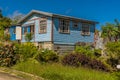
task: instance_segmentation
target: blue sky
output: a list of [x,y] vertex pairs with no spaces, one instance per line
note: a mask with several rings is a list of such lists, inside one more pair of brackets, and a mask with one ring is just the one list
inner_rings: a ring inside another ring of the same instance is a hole
[[120,20],[120,0],[0,0],[0,7],[2,10],[4,16],[13,16],[17,14],[26,14],[32,10],[32,9],[44,11],[54,13],[66,15],[71,16],[87,19],[92,20],[98,21],[99,23],[99,25],[97,25],[97,28],[100,29],[100,26],[107,22],[113,22],[115,18],[116,19]]

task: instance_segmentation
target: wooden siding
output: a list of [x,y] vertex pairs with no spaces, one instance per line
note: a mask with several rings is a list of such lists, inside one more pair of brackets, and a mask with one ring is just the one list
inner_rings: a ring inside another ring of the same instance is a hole
[[[31,24],[34,24],[35,25],[35,29],[34,38],[32,41],[33,42],[38,42],[51,41],[51,35],[52,31],[51,33],[52,29],[51,31],[52,27],[51,24],[52,26],[52,18],[51,17],[47,17],[47,32],[43,34],[39,34],[40,20],[40,18],[44,16],[45,15],[41,15],[35,14],[33,15],[32,15],[27,19],[26,20],[23,24],[22,22],[22,42],[26,42],[25,39],[25,35],[23,35],[24,33],[23,34],[24,28],[24,26]],[[28,28],[28,33],[29,31],[29,26]]]
[[79,21],[78,25],[78,28],[71,27],[73,26],[73,21],[70,21],[70,33],[68,34],[63,34],[59,33],[59,19],[58,18],[55,18],[53,19],[54,23],[53,27],[54,26],[53,28],[54,30],[53,29],[54,33],[53,37],[54,35],[53,40],[56,45],[57,43],[60,44],[73,44],[73,45],[77,42],[94,42],[94,25],[91,24],[90,27],[90,35],[89,36],[85,36],[81,35],[81,27],[82,25]]
[[54,51],[55,51],[59,53],[66,53],[74,51],[74,47],[75,49],[74,45],[67,45],[63,44],[65,45],[61,44],[54,44]]
[[52,18],[48,17],[47,20],[47,29],[46,33],[42,34],[39,34],[39,27],[40,27],[39,23],[40,25],[39,20],[36,20],[35,25],[35,41],[38,42],[51,41],[51,35],[52,31],[51,33],[52,29],[51,31],[52,27],[51,24],[52,26]]

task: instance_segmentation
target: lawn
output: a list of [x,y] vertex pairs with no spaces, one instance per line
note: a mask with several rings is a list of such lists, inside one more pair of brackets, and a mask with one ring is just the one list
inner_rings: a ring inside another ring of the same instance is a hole
[[58,63],[44,63],[40,64],[40,63],[33,59],[31,59],[25,62],[19,63],[16,65],[12,67],[14,69],[29,73],[31,73],[38,76],[42,77],[49,80],[116,80],[115,76],[112,75],[112,74],[104,72],[98,71],[93,70],[80,67],[81,68],[77,68],[68,66],[64,66]]

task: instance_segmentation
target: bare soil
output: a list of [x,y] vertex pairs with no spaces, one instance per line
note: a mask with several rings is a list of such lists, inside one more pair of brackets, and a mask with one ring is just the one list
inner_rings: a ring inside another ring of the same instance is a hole
[[24,79],[10,74],[2,72],[0,72],[0,80],[24,80]]

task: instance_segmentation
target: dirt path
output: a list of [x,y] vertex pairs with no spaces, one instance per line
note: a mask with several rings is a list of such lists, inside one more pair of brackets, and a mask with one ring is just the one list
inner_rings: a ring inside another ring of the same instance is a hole
[[0,72],[0,80],[24,80],[24,79],[11,75],[7,73]]

